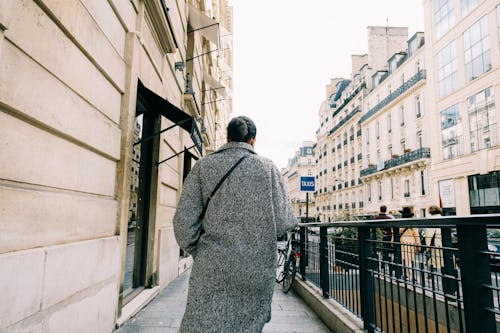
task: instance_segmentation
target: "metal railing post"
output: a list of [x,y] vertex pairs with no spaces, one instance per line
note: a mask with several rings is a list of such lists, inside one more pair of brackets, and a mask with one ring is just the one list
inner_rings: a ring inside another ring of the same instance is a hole
[[402,263],[401,247],[400,240],[401,237],[399,232],[399,228],[392,228],[394,243],[394,264],[392,268],[391,267],[391,272],[394,271],[397,278],[401,278],[403,274]]
[[300,236],[299,246],[300,248],[301,258],[299,266],[300,276],[301,274],[301,278],[304,282],[306,279],[306,273],[305,271],[307,258],[306,247],[306,227],[300,227],[300,232],[299,230]]
[[359,261],[360,294],[361,306],[361,314],[363,321],[365,330],[369,333],[375,332],[376,323],[375,322],[375,306],[374,302],[375,298],[374,289],[374,281],[372,273],[374,264],[373,262],[374,251],[370,242],[368,242],[370,235],[370,227],[357,227],[358,235]]
[[493,309],[493,298],[492,289],[485,286],[491,286],[491,275],[488,255],[482,252],[487,251],[487,235],[485,225],[477,224],[478,225],[457,226],[458,245],[460,260],[459,264],[461,272],[463,298],[464,304],[464,315],[466,332],[496,332],[496,327],[495,314],[487,309]]
[[329,298],[330,287],[329,274],[329,265],[328,246],[328,242],[327,227],[320,227],[320,283],[324,298]]
[[443,265],[442,272],[444,276],[443,279],[443,291],[447,294],[454,295],[457,291],[458,285],[456,280],[447,277],[450,276],[457,277],[457,272],[454,267],[452,250],[449,249],[453,246],[452,242],[451,231],[451,227],[444,227],[441,229],[443,252]]

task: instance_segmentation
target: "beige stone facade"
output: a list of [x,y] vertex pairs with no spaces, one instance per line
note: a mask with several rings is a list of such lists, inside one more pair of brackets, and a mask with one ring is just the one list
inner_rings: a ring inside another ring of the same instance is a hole
[[303,144],[296,153],[294,157],[288,160],[287,167],[281,172],[288,189],[290,198],[295,216],[300,217],[306,217],[306,209],[308,209],[308,217],[313,218],[317,216],[315,212],[315,203],[313,193],[309,193],[309,206],[306,208],[306,192],[300,192],[300,176],[315,176],[316,172],[316,165],[314,161],[314,152],[316,145],[310,141],[304,141]]
[[365,112],[360,119],[363,135],[363,167],[361,177],[366,195],[365,208],[367,215],[376,215],[381,205],[386,205],[390,213],[395,214],[404,207],[410,207],[416,217],[425,217],[428,205],[438,203],[432,201],[430,181],[430,144],[432,137],[428,124],[432,111],[423,108],[427,98],[425,60],[425,41],[423,33],[417,33],[408,40],[407,45],[388,59],[383,67],[372,76],[372,89],[365,99]]
[[[189,265],[189,259],[179,255],[171,224],[183,178],[198,157],[216,149],[224,140],[224,129],[231,112],[232,12],[226,1],[126,0],[122,1],[72,0],[2,0],[0,4],[0,143],[0,278],[4,299],[17,301],[0,303],[0,331],[19,332],[110,332],[123,314],[131,314],[139,302],[133,302],[146,292],[150,294],[165,286]],[[136,208],[137,224],[130,225],[131,212]],[[202,142],[201,153],[195,146],[198,136]],[[204,23],[219,23],[210,28]]]
[[429,119],[430,131],[433,135],[431,140],[432,184],[434,201],[441,201],[446,211],[460,215],[500,212],[499,186],[500,162],[499,129],[497,123],[500,116],[499,108],[500,100],[500,7],[498,1],[494,0],[475,1],[471,0],[450,0],[438,2],[426,0],[424,5],[426,40],[425,52],[426,58],[428,94],[426,109],[433,110]]
[[368,197],[366,191],[369,185],[362,183],[362,170],[368,167],[370,152],[365,144],[368,137],[363,131],[363,118],[370,108],[369,99],[374,89],[373,78],[383,74],[388,65],[387,61],[392,55],[405,49],[408,37],[407,28],[393,27],[368,27],[368,54],[352,56],[352,75],[350,79],[333,79],[326,88],[327,98],[322,104],[319,112],[320,126],[317,132],[317,147],[316,152],[317,174],[316,211],[321,221],[331,221],[360,218],[371,212],[371,208],[366,206]]

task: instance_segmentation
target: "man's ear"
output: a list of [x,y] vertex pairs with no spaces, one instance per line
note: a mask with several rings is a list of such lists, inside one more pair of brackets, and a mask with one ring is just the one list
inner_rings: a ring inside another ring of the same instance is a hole
[[253,146],[255,145],[255,140],[256,142],[255,138],[251,138],[248,143]]

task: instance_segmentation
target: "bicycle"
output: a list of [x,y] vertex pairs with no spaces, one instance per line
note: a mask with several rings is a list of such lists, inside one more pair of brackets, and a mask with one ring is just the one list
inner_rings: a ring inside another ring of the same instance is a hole
[[298,246],[297,241],[292,239],[291,235],[289,235],[285,247],[282,243],[278,245],[278,257],[276,279],[276,283],[282,283],[282,289],[285,294],[291,289],[298,269],[298,264],[301,255],[299,250],[297,250]]

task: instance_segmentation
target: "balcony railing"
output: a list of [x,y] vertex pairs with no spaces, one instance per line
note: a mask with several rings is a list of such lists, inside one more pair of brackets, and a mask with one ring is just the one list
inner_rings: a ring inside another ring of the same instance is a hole
[[[361,108],[358,106],[350,113],[346,116],[336,125],[329,131],[329,135],[331,135],[334,133],[341,127],[349,120],[355,115],[360,112],[361,112]],[[346,141],[345,145],[347,143]]]
[[394,167],[425,158],[430,158],[430,148],[425,148],[423,147],[405,154],[401,156],[393,158],[384,162],[383,168],[380,168],[375,165],[369,167],[364,169],[360,173],[361,177],[367,176],[374,173],[381,171],[385,169],[389,169]]
[[385,98],[366,113],[361,117],[360,122],[364,122],[377,112],[386,106],[397,98],[420,81],[426,78],[426,70],[421,70]]
[[[474,217],[444,217],[436,219],[410,219],[359,221],[328,223],[301,223],[298,237],[301,256],[299,271],[301,279],[309,282],[317,287],[318,298],[322,294],[324,302],[332,302],[357,316],[365,332],[497,332],[500,325],[495,316],[500,313],[499,293],[500,267],[500,253],[492,250],[496,241],[488,237],[491,231],[500,229],[500,213]],[[428,238],[425,244],[407,244],[400,235],[417,228],[435,228],[440,231],[433,246]],[[308,232],[310,228],[319,229],[319,237]],[[334,313],[321,315],[324,320],[329,320]]]
[[355,96],[362,91],[362,89],[366,87],[366,83],[364,82],[356,88],[343,102],[335,111],[332,115],[332,118],[336,116]]

